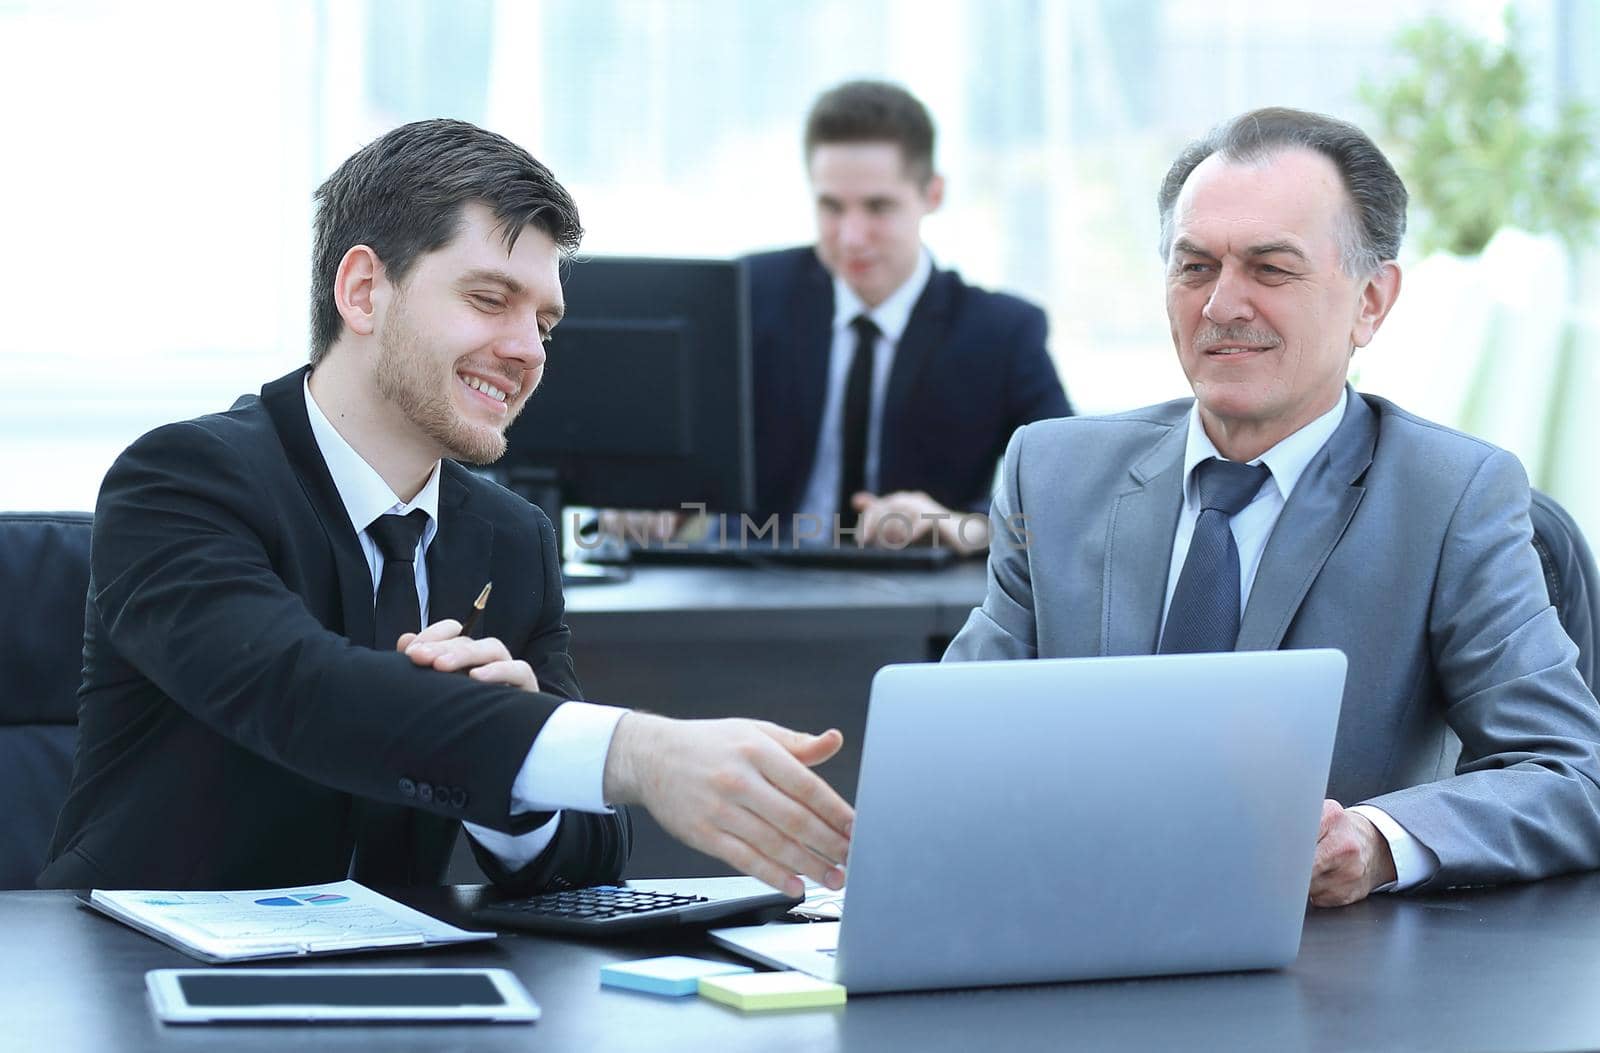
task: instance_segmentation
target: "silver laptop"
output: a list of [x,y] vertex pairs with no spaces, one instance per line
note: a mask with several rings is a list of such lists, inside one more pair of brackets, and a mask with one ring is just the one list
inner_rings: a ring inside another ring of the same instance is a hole
[[762,963],[834,980],[856,993],[1283,967],[1297,955],[1345,676],[1346,658],[1336,650],[1290,651],[888,666],[874,679],[860,775],[845,908],[840,922],[713,929],[717,942]]

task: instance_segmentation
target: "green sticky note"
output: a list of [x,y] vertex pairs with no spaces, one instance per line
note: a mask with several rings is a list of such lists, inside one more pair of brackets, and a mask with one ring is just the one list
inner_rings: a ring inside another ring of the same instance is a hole
[[699,981],[700,996],[746,1011],[776,1010],[838,1005],[846,1003],[846,989],[840,985],[820,980],[796,971],[781,971],[710,977],[702,977]]

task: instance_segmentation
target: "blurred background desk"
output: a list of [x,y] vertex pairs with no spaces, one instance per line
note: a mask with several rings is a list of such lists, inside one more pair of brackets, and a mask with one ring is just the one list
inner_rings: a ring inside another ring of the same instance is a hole
[[[626,584],[570,587],[565,596],[579,680],[588,699],[680,717],[750,716],[813,732],[837,726],[846,738],[841,754],[818,770],[848,800],[854,799],[871,679],[883,664],[935,660],[984,595],[984,561],[974,559],[937,571],[862,571],[758,565],[745,567],[641,566]],[[668,838],[642,810],[635,810],[636,844],[628,874],[635,877],[692,876],[731,873],[725,866]],[[459,845],[449,876],[459,882],[483,881],[464,845]]]
[[[172,949],[77,905],[68,892],[0,892],[0,930],[7,937],[0,961],[0,1047],[63,1053],[184,1049],[587,1050],[627,1051],[796,1050],[806,1051],[1139,1049],[1304,1051],[1397,1050],[1568,1050],[1600,1047],[1600,874],[1523,886],[1420,897],[1377,896],[1347,909],[1309,912],[1299,959],[1283,971],[854,997],[844,1007],[749,1016],[698,998],[673,999],[599,988],[598,969],[611,962],[668,953],[726,957],[708,945],[681,934],[675,942],[591,944],[512,935],[491,943],[428,952],[360,955],[301,964],[398,967],[499,966],[515,972],[544,1010],[536,1025],[377,1027],[336,1026],[180,1027],[155,1023],[143,998],[144,971],[197,964]],[[460,924],[478,889],[413,889],[408,902]]]

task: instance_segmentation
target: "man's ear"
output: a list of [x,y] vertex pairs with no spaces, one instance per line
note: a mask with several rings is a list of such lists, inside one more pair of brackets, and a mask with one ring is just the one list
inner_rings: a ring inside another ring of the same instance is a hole
[[945,190],[945,183],[942,175],[935,173],[930,176],[923,190],[923,198],[929,212],[936,211],[942,203]]
[[337,268],[333,289],[336,306],[346,326],[357,335],[369,337],[376,329],[376,288],[384,279],[384,266],[371,247],[356,244],[345,253]]
[[1395,261],[1387,261],[1370,277],[1362,291],[1351,335],[1352,345],[1356,347],[1366,347],[1380,327],[1399,295],[1401,284],[1401,270]]

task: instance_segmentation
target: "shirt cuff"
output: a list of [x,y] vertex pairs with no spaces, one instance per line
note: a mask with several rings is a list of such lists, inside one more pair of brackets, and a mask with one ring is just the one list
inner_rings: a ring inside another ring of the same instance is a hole
[[513,835],[467,822],[462,823],[469,835],[497,858],[509,872],[519,871],[530,863],[552,843],[562,816],[557,812],[549,821],[533,830],[521,835]]
[[574,701],[563,703],[547,718],[513,784],[509,814],[567,809],[598,813],[611,812],[604,799],[603,788],[605,763],[617,722],[629,711],[622,708]]
[[1396,870],[1396,880],[1371,890],[1375,892],[1398,892],[1417,886],[1432,877],[1439,868],[1438,856],[1429,848],[1420,842],[1386,812],[1372,805],[1356,805],[1348,809],[1365,817],[1373,824],[1388,843]]

